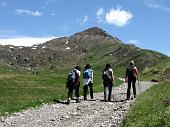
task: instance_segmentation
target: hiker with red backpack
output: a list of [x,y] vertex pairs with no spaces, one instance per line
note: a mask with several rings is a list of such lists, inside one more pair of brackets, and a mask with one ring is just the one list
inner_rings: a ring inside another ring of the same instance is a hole
[[68,97],[67,104],[69,104],[73,94],[73,90],[75,89],[76,103],[80,102],[79,98],[79,94],[80,80],[80,74],[81,74],[80,70],[80,66],[76,66],[68,75],[67,82],[66,81],[66,86],[68,89]]
[[90,89],[90,96],[92,100],[93,98],[93,70],[91,69],[91,65],[90,64],[86,64],[85,69],[83,73],[83,88],[84,96],[84,100],[87,100],[87,98],[88,86]]
[[135,86],[138,75],[138,71],[136,66],[134,65],[134,61],[131,61],[130,64],[126,69],[125,78],[125,82],[128,83],[127,94],[127,99],[125,100],[129,100],[130,98],[130,96],[131,84],[133,89],[134,98],[136,98],[136,86]]
[[104,89],[104,101],[106,102],[107,101],[111,102],[111,96],[113,84],[114,79],[113,70],[111,69],[111,65],[110,64],[106,64],[106,66],[104,70],[103,71],[102,77],[103,81]]

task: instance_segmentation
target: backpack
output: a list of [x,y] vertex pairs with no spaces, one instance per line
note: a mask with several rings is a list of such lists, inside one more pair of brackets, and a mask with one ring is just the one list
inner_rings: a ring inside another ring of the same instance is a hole
[[102,76],[103,80],[111,80],[112,79],[111,72],[108,70],[104,70]]
[[72,81],[70,80],[74,81],[76,77],[76,72],[73,68],[73,70],[69,72],[67,79],[67,80]]
[[90,69],[86,69],[83,73],[83,78],[87,79],[92,78],[92,70]]
[[128,66],[127,69],[127,76],[131,78],[134,78],[135,76],[135,67],[133,66]]

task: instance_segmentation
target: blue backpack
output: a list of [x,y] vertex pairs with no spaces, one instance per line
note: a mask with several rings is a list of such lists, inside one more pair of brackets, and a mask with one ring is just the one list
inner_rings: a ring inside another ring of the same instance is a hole
[[75,70],[73,70],[69,72],[67,80],[72,81],[70,80],[74,81],[76,77],[76,73]]
[[83,78],[87,79],[92,78],[92,69],[86,69],[83,74]]

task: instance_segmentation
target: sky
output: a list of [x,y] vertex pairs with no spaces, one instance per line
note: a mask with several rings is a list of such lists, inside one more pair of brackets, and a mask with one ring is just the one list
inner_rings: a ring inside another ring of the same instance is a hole
[[76,33],[92,27],[98,27],[104,30],[108,33],[118,38],[124,42],[124,43],[133,44],[141,48],[149,49],[157,51],[165,54],[170,56],[170,0],[0,0],[0,44],[4,45],[9,44],[20,46],[20,45],[29,46],[34,44],[41,43],[54,38],[65,36],[70,36]]

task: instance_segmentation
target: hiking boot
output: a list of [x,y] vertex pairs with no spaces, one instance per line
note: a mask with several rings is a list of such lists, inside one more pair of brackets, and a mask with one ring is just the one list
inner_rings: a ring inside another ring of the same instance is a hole
[[125,99],[128,100],[130,100],[130,98]]
[[80,103],[80,100],[78,99],[76,99],[76,103]]
[[67,100],[66,104],[70,104],[70,100]]
[[102,101],[107,102],[107,100],[105,99]]
[[131,97],[130,100],[133,100],[135,98]]

